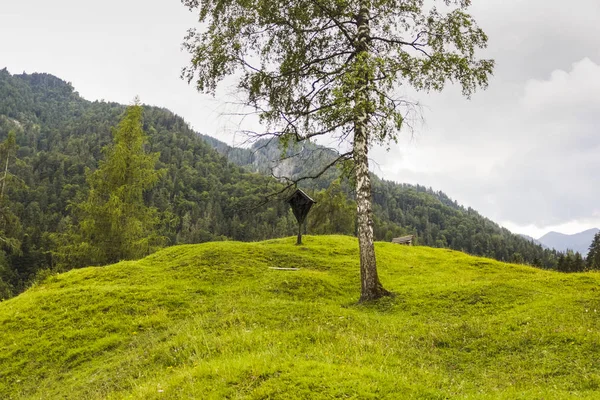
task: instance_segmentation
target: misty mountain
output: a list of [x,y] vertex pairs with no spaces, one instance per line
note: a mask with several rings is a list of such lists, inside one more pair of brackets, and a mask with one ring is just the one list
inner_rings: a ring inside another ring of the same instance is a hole
[[587,255],[589,247],[593,240],[595,234],[600,231],[598,228],[593,228],[576,234],[570,235],[554,232],[550,232],[539,238],[538,241],[544,246],[564,252],[568,249],[581,253],[584,257]]
[[522,234],[518,234],[518,235],[527,240],[531,242],[532,242],[537,245],[541,245],[543,247],[547,248],[547,246],[546,246],[538,240],[528,235]]

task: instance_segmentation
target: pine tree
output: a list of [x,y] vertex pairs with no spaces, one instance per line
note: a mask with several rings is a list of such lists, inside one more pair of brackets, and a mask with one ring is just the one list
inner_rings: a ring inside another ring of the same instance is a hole
[[557,264],[557,270],[561,272],[567,272],[568,267],[567,265],[567,261],[564,253],[560,252],[558,257]]
[[592,242],[589,248],[589,251],[587,257],[587,268],[591,270],[596,270],[600,269],[600,232],[596,233]]
[[586,267],[586,266],[581,254],[578,252],[576,252],[573,259],[573,264],[571,270],[571,272],[581,272],[585,271]]
[[[59,264],[73,263],[65,266],[70,268],[88,264],[101,265],[144,256],[164,245],[165,238],[154,232],[159,220],[157,209],[146,206],[143,195],[157,183],[163,172],[155,169],[159,153],[146,154],[144,150],[146,136],[142,128],[142,120],[143,108],[137,103],[127,108],[121,121],[113,132],[113,144],[104,149],[105,159],[94,172],[88,172],[87,179],[90,189],[86,200],[75,206],[75,214],[79,219],[78,226],[64,229],[70,233],[59,238],[60,246],[55,255]],[[75,236],[77,244],[72,246],[73,237],[68,236]]]

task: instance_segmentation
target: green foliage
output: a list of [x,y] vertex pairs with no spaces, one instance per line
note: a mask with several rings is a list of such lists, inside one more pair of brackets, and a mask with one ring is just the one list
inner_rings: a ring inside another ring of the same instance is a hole
[[[597,272],[568,275],[474,257],[449,250],[375,243],[381,276],[397,296],[366,306],[357,304],[359,277],[357,239],[340,236],[305,236],[306,247],[295,246],[295,237],[258,243],[223,242],[170,247],[139,261],[121,263],[101,268],[85,268],[50,277],[20,296],[0,303],[0,398],[8,400],[29,399],[320,399],[597,399],[600,394],[600,366],[596,361],[600,340],[600,302],[597,296],[600,276]],[[268,267],[299,267],[300,271],[279,271]]]
[[16,141],[16,134],[15,130],[10,130],[5,140],[0,145],[0,251],[0,301],[7,298],[11,297],[15,291],[14,282],[15,274],[11,267],[8,256],[13,254],[18,255],[22,254],[21,244],[22,228],[19,218],[13,211],[9,199],[5,194],[8,188],[15,182],[10,167],[16,162],[16,155],[18,148]]
[[[157,208],[146,206],[143,195],[156,185],[164,171],[154,169],[159,157],[158,153],[146,154],[144,147],[146,136],[142,128],[142,107],[137,103],[127,108],[117,128],[113,132],[113,144],[104,149],[106,159],[101,161],[97,170],[88,173],[89,194],[84,202],[77,204],[75,214],[79,217],[77,234],[68,234],[67,240],[73,243],[58,248],[55,253],[55,261],[60,264],[69,266],[102,265],[123,260],[140,258],[163,246],[166,238],[160,236],[154,231],[159,221]],[[78,259],[79,265],[66,264]],[[81,240],[74,240],[78,235]]]
[[[523,263],[549,269],[556,268],[558,256],[556,251],[547,249],[507,230],[470,208],[463,207],[443,193],[420,185],[400,184],[394,182],[382,180],[372,175],[374,223],[374,233],[377,240],[391,241],[392,238],[408,234],[416,235],[418,244],[429,246],[450,248],[503,261]],[[271,159],[279,153],[277,141],[259,141],[251,149],[234,149],[212,138],[211,143],[217,151],[227,156],[231,162],[235,162],[248,169],[265,173],[273,170]],[[340,233],[350,235],[356,234],[354,226],[337,222],[338,217],[343,219],[349,215],[340,209],[350,211],[340,199],[335,201],[335,208],[330,200],[321,198],[309,216],[309,233]],[[286,158],[284,165],[276,165],[275,169],[285,169],[292,179],[310,175],[340,155],[336,152],[310,143],[290,157]],[[340,179],[340,186],[335,189],[336,194],[341,189],[349,199],[354,199],[354,193],[349,182],[343,178],[344,174],[338,170],[332,169],[318,179],[302,181],[300,185],[317,199],[335,180]],[[319,204],[326,204],[330,213],[338,216],[317,215]],[[333,231],[326,227],[324,223],[339,224],[346,228]]]
[[595,234],[593,241],[590,246],[588,254],[586,259],[587,263],[587,268],[591,270],[600,270],[600,232]]
[[356,228],[356,205],[354,201],[349,200],[347,195],[342,189],[340,180],[333,181],[328,189],[319,191],[313,194],[313,199],[317,202],[311,209],[307,222],[308,224],[308,231],[312,234],[341,234],[354,235]]
[[0,146],[0,165],[2,168],[2,173],[0,177],[0,200],[4,197],[5,189],[8,183],[9,178],[9,174],[8,170],[12,160],[14,160],[18,148],[16,141],[16,134],[14,130],[9,131],[6,139]]
[[571,250],[567,250],[564,254],[562,253],[559,255],[557,263],[557,270],[563,272],[569,273],[578,272],[582,272],[586,270],[586,265],[580,253],[578,252],[574,252]]
[[190,82],[194,82],[200,92],[214,93],[221,79],[239,72],[238,88],[247,96],[246,103],[258,109],[262,122],[277,128],[271,129],[287,143],[325,134],[347,139],[359,118],[368,118],[373,129],[370,135],[373,141],[384,142],[395,139],[412,104],[395,96],[399,84],[408,84],[420,91],[442,90],[448,81],[459,84],[467,97],[479,87],[486,87],[494,65],[493,60],[477,59],[476,51],[487,46],[487,37],[468,12],[470,1],[446,0],[441,8],[421,0],[349,1],[326,2],[307,0],[277,1],[182,0],[185,5],[199,12],[200,31],[191,29],[184,44],[191,56],[191,62],[183,71],[183,76]]
[[14,286],[10,283],[14,281],[14,273],[10,267],[8,260],[4,251],[0,251],[0,301],[7,299],[13,296],[14,292]]
[[[112,142],[112,128],[118,124],[127,107],[114,103],[90,102],[81,98],[69,84],[49,74],[13,75],[0,69],[0,142],[4,141],[12,130],[16,131],[17,158],[12,160],[9,168],[10,184],[6,188],[3,209],[15,217],[9,225],[15,231],[9,235],[21,242],[20,251],[5,250],[11,277],[9,283],[17,294],[34,281],[37,270],[52,268],[57,263],[50,254],[71,245],[75,248],[61,254],[62,264],[68,268],[88,264],[93,244],[85,241],[78,231],[80,215],[71,215],[79,209],[68,205],[87,202],[89,190],[86,169],[92,175],[106,155],[101,150]],[[193,243],[223,239],[258,240],[289,235],[295,231],[295,223],[286,204],[277,202],[255,209],[264,199],[264,194],[279,190],[281,186],[271,179],[248,173],[226,161],[192,131],[183,119],[162,108],[144,107],[143,129],[148,135],[146,149],[152,153],[160,152],[157,168],[167,171],[154,187],[144,194],[145,204],[158,210],[159,224],[155,231],[156,235],[167,237],[170,243]]]

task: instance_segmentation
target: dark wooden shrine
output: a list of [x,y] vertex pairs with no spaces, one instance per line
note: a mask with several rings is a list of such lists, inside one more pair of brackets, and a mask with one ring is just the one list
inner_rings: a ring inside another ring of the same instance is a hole
[[300,189],[297,189],[290,197],[287,202],[289,203],[292,209],[294,215],[297,220],[299,225],[298,230],[297,245],[302,245],[302,226],[312,206],[316,203],[313,199]]

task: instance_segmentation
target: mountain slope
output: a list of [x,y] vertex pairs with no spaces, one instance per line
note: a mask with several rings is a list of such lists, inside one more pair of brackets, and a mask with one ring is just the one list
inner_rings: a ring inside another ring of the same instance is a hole
[[[117,125],[125,106],[115,103],[91,102],[81,98],[70,84],[49,74],[32,74],[12,75],[5,69],[0,71],[0,143],[12,129],[17,133],[18,161],[10,165],[9,171],[15,178],[8,184],[4,205],[18,218],[20,230],[14,235],[22,244],[20,249],[9,248],[0,243],[0,300],[7,295],[2,292],[3,282],[9,282],[13,293],[21,291],[35,276],[39,270],[53,266],[51,253],[55,246],[51,234],[66,230],[70,224],[77,222],[68,205],[87,196],[86,170],[94,170],[103,157],[102,148],[111,141],[111,128]],[[159,209],[161,218],[160,234],[169,238],[171,244],[194,243],[231,238],[238,240],[258,240],[294,234],[296,224],[288,206],[282,202],[274,202],[257,209],[251,209],[264,198],[264,194],[277,190],[280,186],[273,179],[249,173],[230,163],[199,138],[183,119],[164,109],[145,106],[144,111],[144,129],[149,135],[148,151],[161,153],[157,168],[167,169],[164,178],[145,197],[146,203]]]
[[[20,223],[11,225],[14,238],[22,243],[18,249],[0,243],[0,300],[23,290],[40,271],[54,267],[56,263],[52,255],[57,246],[57,236],[79,222],[70,204],[80,202],[87,194],[86,170],[94,170],[103,157],[102,148],[111,141],[111,128],[117,124],[125,106],[116,103],[92,102],[82,99],[70,84],[50,74],[11,75],[6,69],[0,71],[0,141],[4,140],[10,130],[17,130],[18,160],[8,168],[15,178],[9,185],[0,211],[9,210]],[[271,177],[248,172],[238,165],[244,165],[252,171],[265,173],[281,153],[277,142],[259,142],[250,149],[234,149],[214,139],[201,137],[188,126],[182,118],[162,108],[145,106],[144,111],[144,128],[148,135],[148,151],[161,153],[157,167],[168,171],[158,185],[145,195],[146,204],[158,208],[161,218],[160,235],[167,237],[171,244],[192,243],[230,239],[244,241],[261,240],[293,234],[296,230],[296,222],[285,201],[285,193],[264,205],[265,196],[279,191],[283,186]],[[393,237],[415,233],[419,244],[454,249],[507,261],[526,263],[546,268],[555,268],[557,255],[516,236],[472,210],[462,207],[443,193],[417,185],[400,185],[373,177],[374,231],[376,239],[390,241]],[[331,185],[340,173],[334,169],[306,185],[313,196],[322,198],[309,215],[309,225],[314,233],[355,234],[355,225],[352,209],[354,196],[349,184]],[[300,160],[286,159],[276,167],[276,173],[310,174],[319,168],[320,164],[336,156],[336,152],[308,143],[302,149],[290,148],[290,155],[298,153]],[[6,218],[0,218],[0,232],[4,227]],[[81,265],[69,264],[69,268],[85,266]],[[226,155],[233,164],[216,151]]]
[[587,254],[590,246],[596,233],[600,231],[598,228],[594,228],[575,234],[569,235],[556,232],[550,232],[539,238],[538,241],[548,248],[552,248],[565,253],[568,250],[572,250],[580,253],[585,257]]
[[[541,244],[514,234],[470,208],[463,207],[444,193],[419,185],[402,184],[383,180],[372,174],[373,209],[374,215],[374,235],[377,240],[391,241],[393,237],[409,234],[415,234],[420,245],[449,248],[504,261],[524,263],[550,269],[555,268],[557,256],[556,251],[543,248]],[[281,160],[282,151],[276,140],[256,142],[251,148],[235,148],[208,136],[202,136],[210,145],[233,162],[251,171],[271,174],[295,179],[305,176],[314,176],[316,172],[336,158],[339,154],[333,150],[309,143],[287,150],[285,158]],[[299,185],[310,190],[314,197],[321,197],[326,203],[331,194],[323,191],[342,175],[338,169],[333,168],[317,179],[302,181]],[[348,198],[355,198],[350,184],[346,183],[342,188]],[[324,233],[335,233],[354,234],[354,229],[349,230]],[[317,209],[313,213],[324,219]]]
[[[600,339],[600,304],[597,294],[600,278],[598,273],[567,275],[502,263],[447,250],[376,243],[382,282],[398,296],[366,307],[354,304],[359,295],[359,271],[356,239],[342,236],[307,237],[305,247],[294,246],[294,237],[258,243],[223,242],[171,247],[140,261],[71,271],[57,276],[0,305],[0,399],[197,399],[406,398],[548,399],[597,398],[600,394],[600,365],[596,362]],[[269,267],[299,267],[299,271],[274,270]]]

